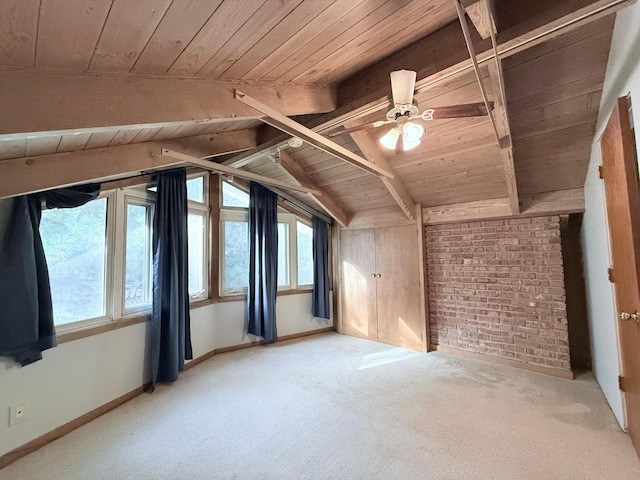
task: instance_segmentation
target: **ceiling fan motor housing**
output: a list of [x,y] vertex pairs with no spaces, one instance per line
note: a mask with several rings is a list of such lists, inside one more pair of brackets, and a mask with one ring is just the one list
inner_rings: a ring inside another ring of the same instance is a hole
[[417,116],[419,112],[417,102],[415,102],[411,105],[396,105],[390,110],[388,112],[386,116],[387,120],[392,121],[398,121],[405,116],[407,120]]

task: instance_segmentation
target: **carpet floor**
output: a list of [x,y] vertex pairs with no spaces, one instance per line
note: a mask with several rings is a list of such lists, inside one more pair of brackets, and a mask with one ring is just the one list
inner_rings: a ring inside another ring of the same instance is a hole
[[570,381],[442,353],[426,354],[332,333],[219,355],[184,373],[173,386],[160,386],[155,393],[142,395],[56,441],[0,470],[1,480],[150,479],[193,480],[216,479],[580,479],[640,479],[640,463],[628,436],[620,430],[596,382],[589,373]]

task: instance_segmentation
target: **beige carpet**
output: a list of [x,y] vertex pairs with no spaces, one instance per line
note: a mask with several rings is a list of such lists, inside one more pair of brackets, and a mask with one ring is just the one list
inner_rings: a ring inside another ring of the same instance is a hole
[[331,333],[279,344],[219,355],[184,373],[173,387],[160,387],[154,394],[145,394],[0,471],[0,480],[43,479],[173,479],[510,479],[640,479],[640,463],[626,434],[619,430],[599,388],[590,374],[568,381],[440,353],[424,354]]

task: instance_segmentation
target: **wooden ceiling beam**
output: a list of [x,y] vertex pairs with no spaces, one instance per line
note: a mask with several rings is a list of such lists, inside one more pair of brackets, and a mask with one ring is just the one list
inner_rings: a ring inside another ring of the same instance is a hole
[[511,213],[515,215],[519,214],[519,203],[514,163],[513,149],[509,124],[502,66],[502,62],[497,47],[495,22],[490,7],[489,0],[481,0],[473,5],[483,4],[481,8],[474,8],[474,14],[480,26],[481,34],[488,34],[491,40],[494,55],[493,62],[489,64],[489,69],[494,98],[494,110],[491,112],[483,78],[478,65],[475,51],[465,16],[465,10],[460,0],[454,0],[465,40],[480,89],[494,129],[502,158],[504,175],[510,202]]
[[323,195],[321,191],[303,186],[291,184],[251,172],[230,167],[213,162],[163,148],[161,153],[163,157],[181,160],[183,163],[203,168],[221,175],[228,175],[249,180],[255,181],[264,185],[268,185],[282,188],[286,190],[291,190],[317,196]]
[[510,202],[508,197],[446,205],[431,207],[423,207],[423,223],[430,224],[455,223],[482,220],[529,217],[549,215],[559,215],[584,212],[585,207],[584,200],[584,190],[580,188],[521,196],[521,206],[520,213],[516,215],[511,214]]
[[175,139],[159,142],[164,148],[200,158],[234,153],[248,150],[257,146],[257,133],[256,128],[236,131],[215,133]]
[[490,18],[492,7],[488,0],[474,0],[471,2],[463,2],[465,10],[477,31],[483,39],[490,38],[493,31],[493,22],[491,22]]
[[161,145],[152,143],[137,144],[89,150],[4,160],[0,160],[0,198],[22,195],[57,188],[95,182],[102,182],[130,177],[179,165],[181,161],[163,156]]
[[238,101],[258,111],[263,115],[260,119],[264,122],[292,136],[297,137],[319,149],[333,156],[369,173],[376,175],[382,175],[387,177],[393,179],[394,175],[388,171],[355,154],[342,146],[289,118],[285,115],[274,108],[261,102],[255,98],[241,91],[236,90],[235,97]]
[[344,209],[329,195],[324,192],[317,186],[313,180],[297,162],[293,159],[289,153],[282,149],[278,153],[280,157],[280,167],[288,176],[302,185],[312,190],[316,190],[322,192],[321,196],[311,193],[307,195],[332,218],[342,226],[347,227],[349,223],[350,217]]
[[[367,131],[356,131],[349,134],[365,157],[371,162],[395,174],[393,179],[381,176],[380,178],[384,185],[408,219],[415,220],[415,203],[404,184],[384,157],[375,141]],[[350,123],[344,124],[348,129]]]
[[336,109],[335,88],[323,86],[299,86],[260,82],[235,82],[207,79],[134,76],[47,74],[2,71],[0,75],[0,104],[2,108],[0,119],[0,139],[9,137],[88,132],[101,128],[162,126],[167,123],[184,122],[217,122],[260,118],[255,110],[234,100],[234,89],[240,85],[249,94],[288,115],[323,113]]

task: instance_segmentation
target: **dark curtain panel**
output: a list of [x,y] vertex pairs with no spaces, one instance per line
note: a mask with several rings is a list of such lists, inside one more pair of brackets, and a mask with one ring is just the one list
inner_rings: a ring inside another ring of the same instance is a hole
[[329,279],[328,239],[328,225],[323,219],[313,216],[313,246],[314,278],[312,301],[312,313],[314,317],[330,319]]
[[275,342],[277,338],[276,317],[276,304],[278,252],[277,209],[277,195],[258,183],[251,182],[250,190],[249,215],[248,221],[250,257],[249,262],[249,283],[247,300],[248,304],[248,333],[261,337],[270,342]]
[[70,208],[80,206],[97,197],[100,190],[100,185],[93,184],[76,187],[63,188],[14,198],[11,212],[1,248],[0,265],[0,356],[12,356],[20,365],[25,366],[42,358],[42,351],[56,346],[53,311],[48,270],[39,230],[42,201],[46,202],[47,208]]
[[157,173],[157,195],[153,225],[153,302],[150,326],[149,346],[152,383],[154,387],[159,382],[174,382],[178,377],[178,373],[184,369],[184,360],[192,358],[188,285],[187,201],[186,184],[186,170],[182,168]]

